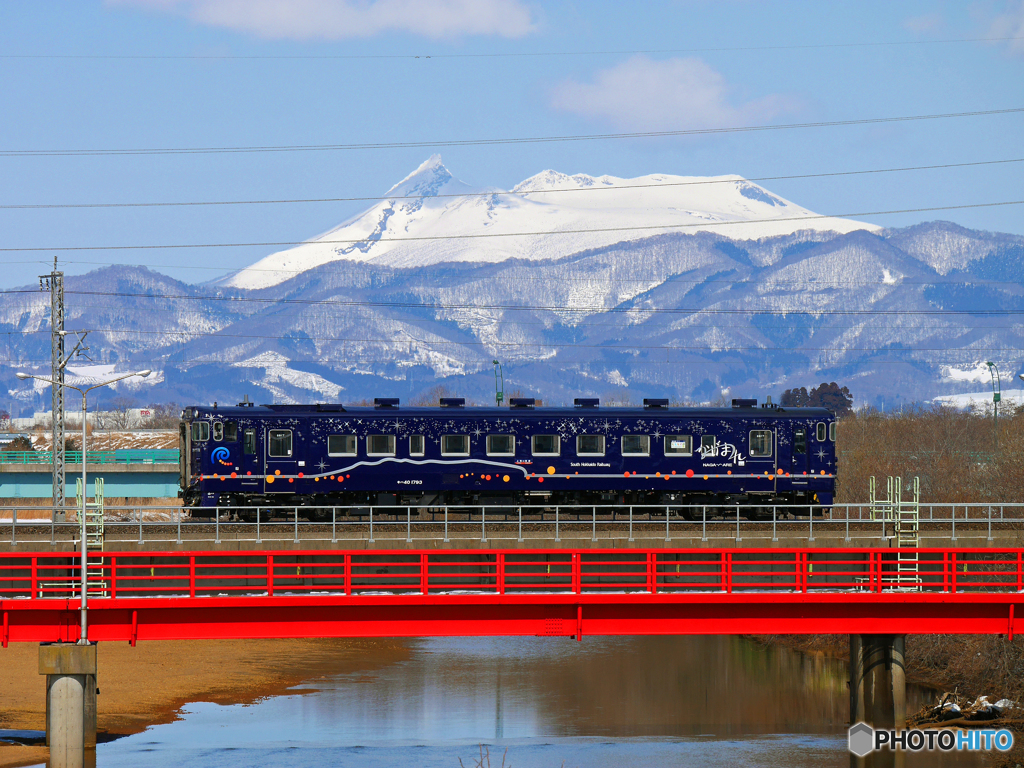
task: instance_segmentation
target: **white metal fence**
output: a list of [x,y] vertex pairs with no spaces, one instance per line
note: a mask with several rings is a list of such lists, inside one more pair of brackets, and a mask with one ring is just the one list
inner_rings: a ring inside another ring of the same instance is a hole
[[[399,507],[395,506],[271,507],[252,508],[220,507],[194,511],[177,507],[108,507],[105,512],[105,549],[115,549],[118,543],[256,542],[365,542],[372,545],[420,542],[545,542],[546,546],[566,539],[613,543],[660,540],[693,542],[754,540],[800,544],[824,538],[844,544],[888,544],[895,536],[894,519],[876,515],[868,504],[835,504],[823,515],[820,508],[801,505],[750,506],[494,505],[479,506]],[[967,546],[999,540],[1016,539],[1024,546],[1024,504],[920,504],[920,537]],[[0,544],[77,542],[80,531],[74,509],[67,509],[68,522],[53,522],[50,508],[0,509]],[[253,521],[238,520],[239,513],[255,516]]]

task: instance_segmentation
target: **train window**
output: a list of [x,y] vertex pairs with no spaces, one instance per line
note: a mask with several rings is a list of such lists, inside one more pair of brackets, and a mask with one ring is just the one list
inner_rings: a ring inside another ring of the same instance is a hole
[[367,453],[368,456],[391,456],[395,455],[395,435],[370,435],[366,437]]
[[801,454],[805,454],[807,451],[807,437],[806,430],[802,428],[797,428],[794,432],[794,448],[793,446],[794,453]]
[[224,442],[236,442],[238,439],[238,426],[237,422],[232,421],[224,422]]
[[269,430],[268,439],[268,455],[271,457],[290,457],[292,454],[292,434],[291,430]]
[[441,442],[441,452],[443,456],[468,456],[470,452],[470,441],[468,435],[442,435]]
[[212,436],[213,434],[213,440],[218,442],[222,440],[224,431],[223,427],[223,423],[218,421],[213,423]]
[[688,456],[692,455],[692,435],[664,435],[664,451],[666,456]]
[[515,456],[515,438],[513,435],[493,434],[487,436],[486,450],[487,455],[510,456]]
[[749,454],[751,458],[764,458],[772,456],[772,432],[769,430],[751,430],[749,434]]
[[330,435],[328,438],[328,456],[357,456],[356,435]]
[[630,455],[635,456],[648,456],[650,453],[650,438],[646,435],[623,435],[621,439],[621,449],[624,456]]
[[246,455],[252,455],[256,454],[256,435],[254,429],[247,429],[244,431],[243,452]]
[[205,441],[209,440],[209,423],[204,421],[197,421],[192,423],[192,441]]
[[536,456],[556,456],[560,454],[560,435],[532,435],[532,454]]
[[717,438],[713,435],[703,435],[701,438],[701,444],[700,449],[702,456],[702,458],[717,455]]
[[818,442],[822,442],[826,441],[827,432],[825,423],[818,423],[816,426],[816,436]]
[[422,456],[425,454],[424,445],[424,435],[411,435],[409,438],[409,452],[411,456]]
[[835,442],[836,438],[836,422],[831,422],[829,425],[829,437],[830,441]]
[[576,452],[578,456],[605,456],[605,435],[577,435]]

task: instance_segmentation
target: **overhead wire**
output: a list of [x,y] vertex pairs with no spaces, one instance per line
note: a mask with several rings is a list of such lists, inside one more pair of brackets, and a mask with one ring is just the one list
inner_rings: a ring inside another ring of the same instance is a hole
[[[320,299],[209,295],[133,293],[124,291],[92,291],[66,290],[65,295],[99,296],[169,300],[288,305],[415,309],[448,311],[473,310],[534,311],[550,311],[562,313],[655,314],[718,315],[756,315],[779,316],[801,315],[818,316],[908,316],[950,315],[1001,316],[1024,315],[1024,309],[906,309],[892,310],[872,309],[866,310],[795,307],[767,309],[739,308],[665,307],[582,305],[571,307],[557,305],[503,304],[435,304],[423,302]],[[13,289],[6,291],[0,291],[0,295],[35,294],[37,289]]]
[[496,190],[485,192],[447,193],[415,195],[390,195],[320,198],[210,201],[165,201],[153,202],[0,204],[0,210],[140,208],[167,207],[269,205],[282,204],[305,204],[351,202],[377,202],[385,200],[412,200],[462,198],[489,198],[505,196],[525,196],[607,192],[739,183],[823,178],[997,165],[1024,162],[1024,158],[898,167],[894,168],[753,177],[700,179],[690,181],[627,185],[600,185],[572,188],[525,190]]
[[357,245],[361,244],[490,239],[616,232],[638,232],[660,230],[703,229],[711,227],[740,226],[754,224],[800,222],[839,218],[856,218],[872,216],[1003,207],[1024,204],[1024,199],[996,202],[824,214],[813,214],[801,216],[714,222],[691,222],[675,224],[644,225],[624,227],[602,227],[505,233],[493,232],[395,237],[384,240],[370,238],[350,239],[323,239],[319,240],[203,243],[82,246],[2,247],[0,252],[104,251],[260,247],[292,247],[305,244],[326,245]]
[[872,41],[841,43],[819,43],[782,45],[687,48],[623,49],[577,51],[537,51],[470,53],[367,54],[238,55],[234,54],[0,54],[0,59],[23,60],[99,60],[242,61],[264,60],[271,61],[307,60],[311,61],[354,60],[399,60],[524,58],[687,53],[699,53],[848,48],[919,46],[979,42],[1006,42],[1024,39],[1018,36],[1002,36],[894,41]]
[[470,146],[487,146],[672,137],[817,128],[883,124],[1016,114],[1024,113],[1024,106],[998,109],[828,121],[744,126],[695,128],[674,130],[613,133],[478,139],[425,140],[406,142],[380,142],[331,144],[198,147],[133,148],[121,149],[82,149],[0,150],[0,157],[106,156],[171,155],[186,155],[334,151]]

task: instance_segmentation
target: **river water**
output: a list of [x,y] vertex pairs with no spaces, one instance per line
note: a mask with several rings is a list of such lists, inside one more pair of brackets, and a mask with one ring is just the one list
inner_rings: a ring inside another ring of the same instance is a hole
[[[242,707],[200,703],[187,706],[180,721],[99,746],[96,762],[100,768],[133,767],[169,768],[187,765],[267,768],[309,766],[418,766],[453,768],[475,766],[483,744],[493,768],[511,764],[518,768],[630,768],[644,766],[849,766],[846,739],[848,708],[847,671],[842,663],[732,637],[633,637],[625,638],[585,638],[582,644],[565,638],[439,638],[408,641],[409,653],[405,660],[364,672],[312,680],[289,694]],[[976,757],[909,756],[907,765],[981,765]],[[907,708],[914,711],[934,694],[912,685]]]

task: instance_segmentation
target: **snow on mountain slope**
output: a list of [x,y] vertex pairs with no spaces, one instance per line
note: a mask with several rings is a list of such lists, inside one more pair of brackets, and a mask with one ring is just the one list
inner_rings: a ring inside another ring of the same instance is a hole
[[508,192],[495,188],[474,189],[453,177],[436,154],[388,191],[380,202],[324,234],[297,247],[275,253],[219,282],[232,288],[255,289],[273,286],[315,267],[338,260],[371,261],[380,266],[413,267],[446,262],[498,262],[513,258],[529,260],[550,259],[661,233],[711,231],[740,241],[786,235],[802,230],[844,233],[859,229],[878,230],[878,226],[839,218],[812,218],[817,215],[737,176],[685,177],[659,174],[630,179],[580,174],[571,176],[548,170],[527,179]]

